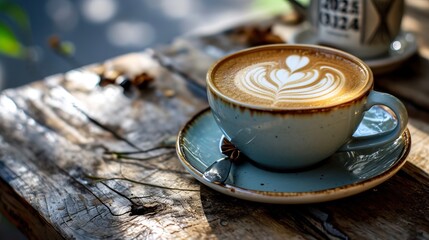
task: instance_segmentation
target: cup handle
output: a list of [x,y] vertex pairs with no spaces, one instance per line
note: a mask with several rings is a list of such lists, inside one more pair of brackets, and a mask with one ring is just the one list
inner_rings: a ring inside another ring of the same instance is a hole
[[361,149],[370,147],[374,147],[393,141],[398,138],[405,131],[408,121],[408,116],[407,111],[405,107],[401,101],[395,97],[389,94],[375,91],[371,91],[367,99],[367,103],[365,105],[364,111],[369,110],[372,106],[377,105],[382,105],[386,106],[391,109],[394,113],[397,119],[398,123],[394,129],[390,131],[380,135],[370,136],[363,138],[356,137],[352,137],[351,140],[341,147],[338,151],[353,151]]

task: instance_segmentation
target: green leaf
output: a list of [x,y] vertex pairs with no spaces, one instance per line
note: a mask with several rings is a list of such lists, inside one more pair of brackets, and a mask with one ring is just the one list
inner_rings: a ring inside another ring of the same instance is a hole
[[11,29],[6,25],[0,22],[0,54],[3,54],[11,57],[22,58],[23,56],[23,48],[17,39],[15,35]]
[[[287,0],[254,0],[253,3],[253,8],[257,10],[262,10],[270,13],[275,15],[276,14],[284,14],[289,12],[292,10],[292,6],[289,4]],[[310,0],[296,0],[305,6],[309,6]]]
[[28,17],[25,11],[17,4],[10,1],[4,0],[0,0],[0,13],[5,15],[8,17],[18,25],[21,29],[25,31],[29,31],[30,29],[30,22]]
[[60,49],[61,53],[67,56],[73,56],[75,52],[75,47],[73,43],[71,42],[65,41],[60,44]]
[[278,14],[283,13],[289,11],[290,7],[288,4],[285,3],[288,1],[282,0],[254,0],[252,8],[258,11],[262,11],[267,12],[273,14]]

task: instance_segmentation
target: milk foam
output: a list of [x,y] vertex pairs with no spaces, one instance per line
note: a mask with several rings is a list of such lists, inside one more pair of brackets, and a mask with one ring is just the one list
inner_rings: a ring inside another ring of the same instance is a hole
[[327,99],[339,94],[346,82],[346,78],[344,73],[327,63],[322,65],[315,66],[306,69],[305,67],[310,64],[310,60],[307,56],[293,55],[286,56],[283,67],[277,62],[266,62],[254,64],[243,69],[235,76],[234,83],[238,89],[248,94],[258,98],[270,101],[274,105],[281,103],[301,103],[312,102]]

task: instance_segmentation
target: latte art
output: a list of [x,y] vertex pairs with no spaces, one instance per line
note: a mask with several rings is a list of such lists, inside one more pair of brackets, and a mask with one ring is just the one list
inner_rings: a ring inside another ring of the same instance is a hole
[[255,64],[245,68],[237,74],[234,82],[238,89],[250,95],[270,101],[274,105],[284,102],[312,102],[327,99],[338,94],[345,84],[346,78],[343,73],[332,66],[326,65],[321,65],[316,68],[306,69],[310,62],[309,58],[305,56],[291,55],[285,59],[285,65],[283,66],[275,62],[268,62]]
[[300,45],[273,45],[262,47],[252,48],[229,55],[219,61],[209,70],[207,77],[208,90],[220,97],[240,105],[270,110],[295,110],[321,108],[340,105],[350,101],[363,94],[371,87],[372,82],[368,81],[369,75],[364,66],[360,64],[358,60],[351,56],[333,49]]

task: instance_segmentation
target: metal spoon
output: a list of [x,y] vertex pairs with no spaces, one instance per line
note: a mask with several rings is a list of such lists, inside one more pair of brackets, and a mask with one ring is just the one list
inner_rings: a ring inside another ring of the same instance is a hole
[[239,161],[240,155],[240,151],[230,142],[225,138],[223,138],[220,148],[225,157],[219,159],[214,162],[207,168],[203,174],[203,177],[206,181],[217,184],[223,184],[227,180],[232,167],[232,163]]

